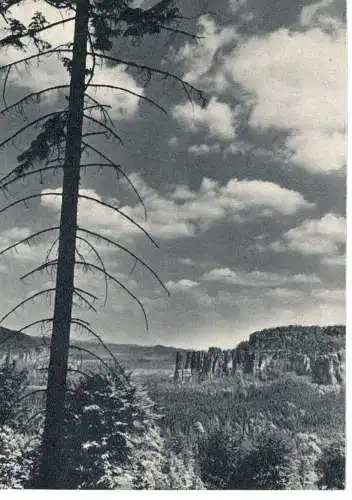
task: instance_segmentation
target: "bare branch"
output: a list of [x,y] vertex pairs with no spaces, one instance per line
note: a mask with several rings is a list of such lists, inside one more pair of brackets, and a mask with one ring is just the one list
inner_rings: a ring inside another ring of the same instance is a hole
[[89,99],[97,105],[97,107],[99,107],[102,114],[103,118],[105,121],[110,123],[113,128],[114,126],[114,124],[110,116],[109,112],[105,109],[106,105],[101,104],[98,100],[86,92],[85,93],[85,97],[89,98]]
[[89,269],[90,270],[95,270],[99,272],[104,274],[106,276],[112,281],[117,284],[136,302],[140,308],[143,314],[145,320],[146,328],[147,332],[149,328],[148,321],[145,309],[142,303],[134,293],[132,292],[122,283],[119,280],[109,273],[108,273],[102,268],[92,263],[88,263],[79,261],[76,261],[75,264],[78,265],[82,265]]
[[52,112],[43,115],[20,128],[13,134],[9,137],[4,140],[0,143],[0,148],[1,148],[14,139],[19,135],[28,129],[34,126],[38,123],[51,116],[57,116],[65,113],[67,111],[63,110]]
[[[5,182],[10,176],[17,173],[17,166],[0,179],[0,190],[6,191],[10,185],[16,182],[29,176],[37,174],[41,174],[46,171],[54,170],[63,168],[63,164],[56,164],[52,165],[43,166],[43,167],[19,174],[15,178]],[[119,166],[112,163],[89,163],[81,164],[81,168],[87,168],[91,167],[102,168],[110,168],[117,172],[119,171]],[[59,159],[55,159],[56,162]]]
[[94,202],[112,210],[116,212],[124,218],[126,219],[144,233],[151,242],[158,248],[159,248],[159,246],[149,233],[138,223],[124,212],[118,208],[106,202],[104,202],[93,197],[86,195],[79,194],[79,198],[88,200]]
[[90,83],[89,88],[103,88],[125,92],[133,96],[145,101],[153,106],[154,106],[161,111],[166,114],[168,114],[167,110],[152,99],[125,88],[113,85],[103,84],[91,84]]
[[86,90],[88,88],[94,76],[95,72],[96,62],[96,58],[94,49],[94,45],[91,34],[88,29],[88,39],[92,55],[92,68],[88,71],[90,71],[90,75],[89,76],[85,86]]
[[[206,103],[206,99],[204,97],[202,92],[191,84],[185,81],[180,77],[175,74],[168,71],[142,64],[131,61],[125,60],[115,57],[104,54],[96,53],[96,57],[98,57],[102,59],[116,64],[117,65],[125,65],[131,67],[140,71],[144,71],[149,75],[153,74],[157,74],[165,78],[169,78],[174,80],[180,84],[185,92],[190,102],[193,102],[191,95],[193,92],[200,100],[203,107]],[[92,55],[89,51],[86,55]]]
[[83,323],[78,319],[72,319],[72,323],[80,326],[87,331],[98,340],[98,341],[108,353],[111,357],[122,374],[124,371],[115,355],[105,343],[99,334],[98,334],[92,329],[90,327]]
[[91,304],[91,302],[84,297],[77,289],[74,289],[74,294],[75,294],[79,297],[82,302],[88,306],[88,309],[94,311],[96,314],[97,312],[97,311],[95,307]]
[[131,181],[126,173],[122,170],[121,166],[112,161],[112,160],[97,148],[91,145],[85,141],[82,141],[82,144],[87,148],[91,150],[101,157],[110,164],[115,167],[117,171],[121,174],[130,186],[135,193],[138,199],[142,205],[144,209],[145,221],[147,218],[147,211],[144,203],[138,191],[134,185]]
[[44,196],[62,196],[62,193],[52,192],[48,192],[50,193],[39,193],[27,196],[13,202],[1,209],[0,210],[0,214],[17,205],[23,203],[25,204],[27,200],[28,201],[32,199],[41,198]]
[[103,131],[91,131],[93,132],[89,132],[82,134],[83,139],[84,138],[94,136],[98,136],[98,135],[102,136],[107,137],[107,132]]
[[26,325],[25,326],[18,330],[18,332],[22,332],[34,326],[45,323],[49,323],[53,321],[53,318],[51,317],[49,318],[45,318],[38,320],[35,321]]
[[[88,354],[92,357],[96,359],[101,362],[103,366],[105,366],[107,370],[113,373],[113,371],[109,364],[105,362],[102,358],[88,349],[84,348],[84,347],[73,344],[71,344],[69,348],[72,349],[82,352],[84,352]],[[71,320],[72,323],[74,323],[74,320]],[[78,325],[83,327],[82,323],[81,325]],[[75,324],[77,324],[76,321]]]
[[50,87],[45,88],[45,89],[27,94],[27,95],[14,103],[8,106],[7,106],[0,110],[0,116],[12,110],[13,109],[18,107],[30,100],[40,96],[45,93],[66,88],[70,88],[68,84],[64,85],[58,85]]
[[35,389],[37,390],[29,391],[31,392],[25,394],[21,397],[18,399],[17,399],[15,403],[17,404],[21,402],[31,396],[32,396],[36,394],[42,393],[46,393],[46,389]]
[[[106,271],[106,268],[103,260],[99,253],[93,245],[85,238],[81,236],[77,235],[76,238],[79,240],[84,242],[93,252],[96,256],[102,268]],[[105,288],[104,307],[105,307],[107,303],[108,293],[108,281],[106,275],[104,275],[105,284]]]
[[18,310],[21,307],[27,303],[33,300],[37,297],[48,293],[54,292],[56,290],[53,286],[52,288],[45,289],[35,293],[25,299],[18,304],[7,313],[0,319],[0,324],[12,314]]
[[170,294],[165,285],[159,277],[157,273],[142,259],[137,256],[131,251],[127,248],[113,240],[107,237],[95,232],[79,226],[77,228],[78,231],[82,231],[92,236],[102,240],[121,250],[125,252],[132,257],[144,267],[149,270],[150,273],[154,276],[161,286],[166,292],[169,296]]
[[57,46],[54,48],[46,50],[47,51],[37,52],[37,53],[4,65],[0,66],[0,71],[7,69],[12,68],[22,63],[26,63],[33,59],[42,57],[42,56],[46,55],[50,55],[56,53],[60,54],[61,53],[72,53],[72,49],[66,48],[59,48],[62,47],[67,47],[72,44],[70,43],[65,43],[67,44],[62,44]]
[[48,261],[33,269],[20,277],[21,282],[30,276],[33,275],[38,272],[40,272],[44,270],[49,267],[53,267],[53,266],[57,265],[58,259],[53,260],[49,261]]
[[42,230],[38,231],[19,241],[15,243],[0,251],[0,256],[14,248],[24,243],[28,243],[31,240],[41,235],[51,231],[58,230],[61,228],[58,226],[53,226]]
[[59,237],[55,238],[53,242],[49,248],[48,250],[45,258],[45,262],[48,262],[50,257],[51,252],[52,252],[56,244],[59,240]]
[[7,85],[9,77],[10,71],[11,71],[11,67],[7,68],[6,72],[3,86],[2,97],[3,102],[7,107],[6,100],[6,95]]
[[[75,286],[75,290],[78,290],[80,293],[85,294],[93,300],[98,300],[98,297],[95,295],[89,292],[88,291]],[[88,324],[89,324],[89,322],[85,322]]]
[[123,144],[121,137],[116,134],[113,129],[108,126],[107,125],[91,116],[84,114],[83,117],[102,127],[113,137],[121,144]]

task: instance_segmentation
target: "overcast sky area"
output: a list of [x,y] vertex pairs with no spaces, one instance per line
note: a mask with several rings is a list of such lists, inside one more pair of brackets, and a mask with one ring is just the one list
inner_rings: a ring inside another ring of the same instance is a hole
[[[204,108],[196,98],[192,104],[180,85],[173,80],[154,77],[146,87],[142,75],[123,66],[97,67],[93,83],[115,84],[152,99],[168,109],[168,116],[137,97],[124,92],[90,91],[92,95],[111,106],[111,117],[124,144],[96,137],[89,142],[99,147],[124,169],[138,190],[147,208],[147,222],[140,203],[125,181],[117,181],[114,171],[90,169],[82,173],[81,193],[114,204],[144,227],[160,245],[157,249],[138,228],[108,208],[82,199],[79,206],[79,225],[101,233],[133,251],[157,272],[170,291],[169,298],[152,275],[124,252],[90,238],[96,244],[109,272],[127,286],[144,303],[150,323],[147,333],[139,306],[115,284],[109,283],[107,303],[104,307],[104,280],[99,273],[82,273],[82,268],[77,269],[76,284],[101,298],[96,303],[97,313],[75,309],[75,316],[80,315],[108,340],[120,343],[159,344],[196,348],[233,347],[255,330],[288,324],[345,324],[345,224],[346,27],[345,0],[219,0],[184,0],[177,3],[188,18],[182,29],[199,35],[198,41],[184,35],[161,34],[158,38],[147,37],[138,47],[118,39],[111,55],[173,72],[205,93],[208,101]],[[49,232],[33,242],[0,257],[0,317],[30,294],[53,285],[50,274],[45,272],[21,282],[20,276],[41,264],[56,235]],[[27,206],[19,205],[0,215],[0,248],[59,222],[60,197],[42,196]],[[6,97],[8,105],[30,92],[67,81],[67,72],[54,55],[28,67],[20,65],[10,73]],[[7,137],[26,121],[63,106],[65,92],[52,92],[27,107],[25,116],[15,112],[0,117],[0,137]],[[31,193],[59,192],[60,174],[23,182],[6,195],[0,193],[0,207]],[[41,298],[5,319],[3,326],[16,329],[40,318],[52,316],[52,300]],[[0,169],[2,176],[16,165],[16,156],[29,145],[34,133],[26,132],[0,151]],[[25,0],[12,14],[27,23],[35,11],[41,10],[50,22],[60,19],[57,11],[42,2]],[[48,34],[52,43],[64,43],[72,38],[72,22]],[[0,66],[22,56],[19,51],[0,49]],[[79,251],[98,266],[97,257],[81,242]],[[87,118],[85,128],[88,132],[95,129]],[[0,37],[4,36],[4,23],[0,20]],[[154,2],[134,2],[145,7]],[[27,333],[41,334],[40,327]],[[93,155],[84,162],[97,160]]]

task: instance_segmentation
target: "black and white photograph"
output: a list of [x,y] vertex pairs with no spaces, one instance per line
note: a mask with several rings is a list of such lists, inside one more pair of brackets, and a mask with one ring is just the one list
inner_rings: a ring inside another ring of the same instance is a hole
[[346,359],[347,1],[339,0],[0,0],[0,490],[191,490],[195,491],[346,490]]

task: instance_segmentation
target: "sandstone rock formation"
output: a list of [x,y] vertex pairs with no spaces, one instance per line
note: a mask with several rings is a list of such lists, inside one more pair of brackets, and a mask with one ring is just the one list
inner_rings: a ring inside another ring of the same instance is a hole
[[305,327],[289,326],[256,332],[250,336],[248,341],[243,341],[234,349],[222,350],[216,347],[211,347],[206,351],[189,351],[177,352],[174,379],[177,383],[191,381],[196,383],[212,378],[227,377],[240,372],[264,380],[275,377],[280,376],[280,373],[291,371],[302,376],[309,376],[313,382],[320,384],[341,384],[344,380],[344,355],[345,327],[340,326],[332,327]]

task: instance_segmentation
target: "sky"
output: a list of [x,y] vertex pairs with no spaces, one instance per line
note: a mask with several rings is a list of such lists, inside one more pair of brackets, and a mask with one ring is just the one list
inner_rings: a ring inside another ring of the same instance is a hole
[[[158,244],[157,248],[137,226],[107,207],[82,198],[79,204],[79,226],[98,232],[131,250],[153,268],[170,292],[169,297],[149,270],[121,250],[88,236],[98,249],[110,274],[124,284],[144,305],[150,326],[147,332],[140,306],[116,283],[108,283],[108,302],[104,305],[105,282],[100,273],[84,272],[81,265],[76,267],[76,285],[99,297],[95,304],[97,312],[75,308],[74,314],[89,322],[106,340],[119,343],[160,344],[192,348],[233,347],[255,330],[289,324],[345,324],[346,143],[346,3],[341,0],[308,1],[304,0],[222,0],[218,2],[180,0],[177,4],[187,19],[181,28],[198,38],[166,32],[133,45],[126,40],[117,40],[110,55],[174,73],[204,93],[207,99],[204,107],[194,94],[192,103],[179,82],[155,76],[147,83],[144,75],[121,65],[97,66],[93,83],[117,85],[140,95],[91,89],[91,95],[110,106],[110,115],[123,144],[111,138],[89,137],[90,143],[100,148],[124,169],[144,201],[148,216],[128,183],[108,169],[85,169],[81,179],[81,194],[114,205],[142,226]],[[40,229],[59,224],[60,198],[46,193],[60,193],[60,174],[33,178],[0,195],[0,207],[31,193],[43,194],[26,205],[20,204],[0,214],[0,248],[4,248]],[[0,256],[0,316],[4,316],[17,303],[40,290],[53,286],[55,274],[44,272],[22,281],[20,277],[41,264],[57,235],[48,232],[28,245]],[[29,93],[68,81],[66,72],[58,58],[51,56],[27,66],[21,65],[10,71],[5,100],[9,105]],[[65,91],[46,93],[39,102],[30,103],[22,114],[15,111],[0,116],[0,137],[7,138],[26,121],[64,106]],[[47,294],[6,317],[2,325],[16,330],[38,319],[52,316],[53,295]],[[39,129],[23,133],[0,150],[0,169],[2,176],[16,165],[16,157],[27,147]],[[25,0],[11,12],[25,23],[40,9],[50,22],[59,19],[57,11],[42,1]],[[72,21],[46,34],[51,43],[60,44],[72,39]],[[0,66],[23,56],[18,50],[0,48]],[[81,240],[79,253],[98,266],[97,256]],[[167,115],[146,101],[145,96],[167,109]],[[85,118],[85,132],[96,130],[90,118]],[[134,1],[134,6],[149,7],[153,1]],[[0,20],[0,37],[5,36],[4,23]],[[37,326],[26,333],[45,333]],[[82,161],[96,161],[94,154]],[[34,51],[29,45],[27,55]]]

